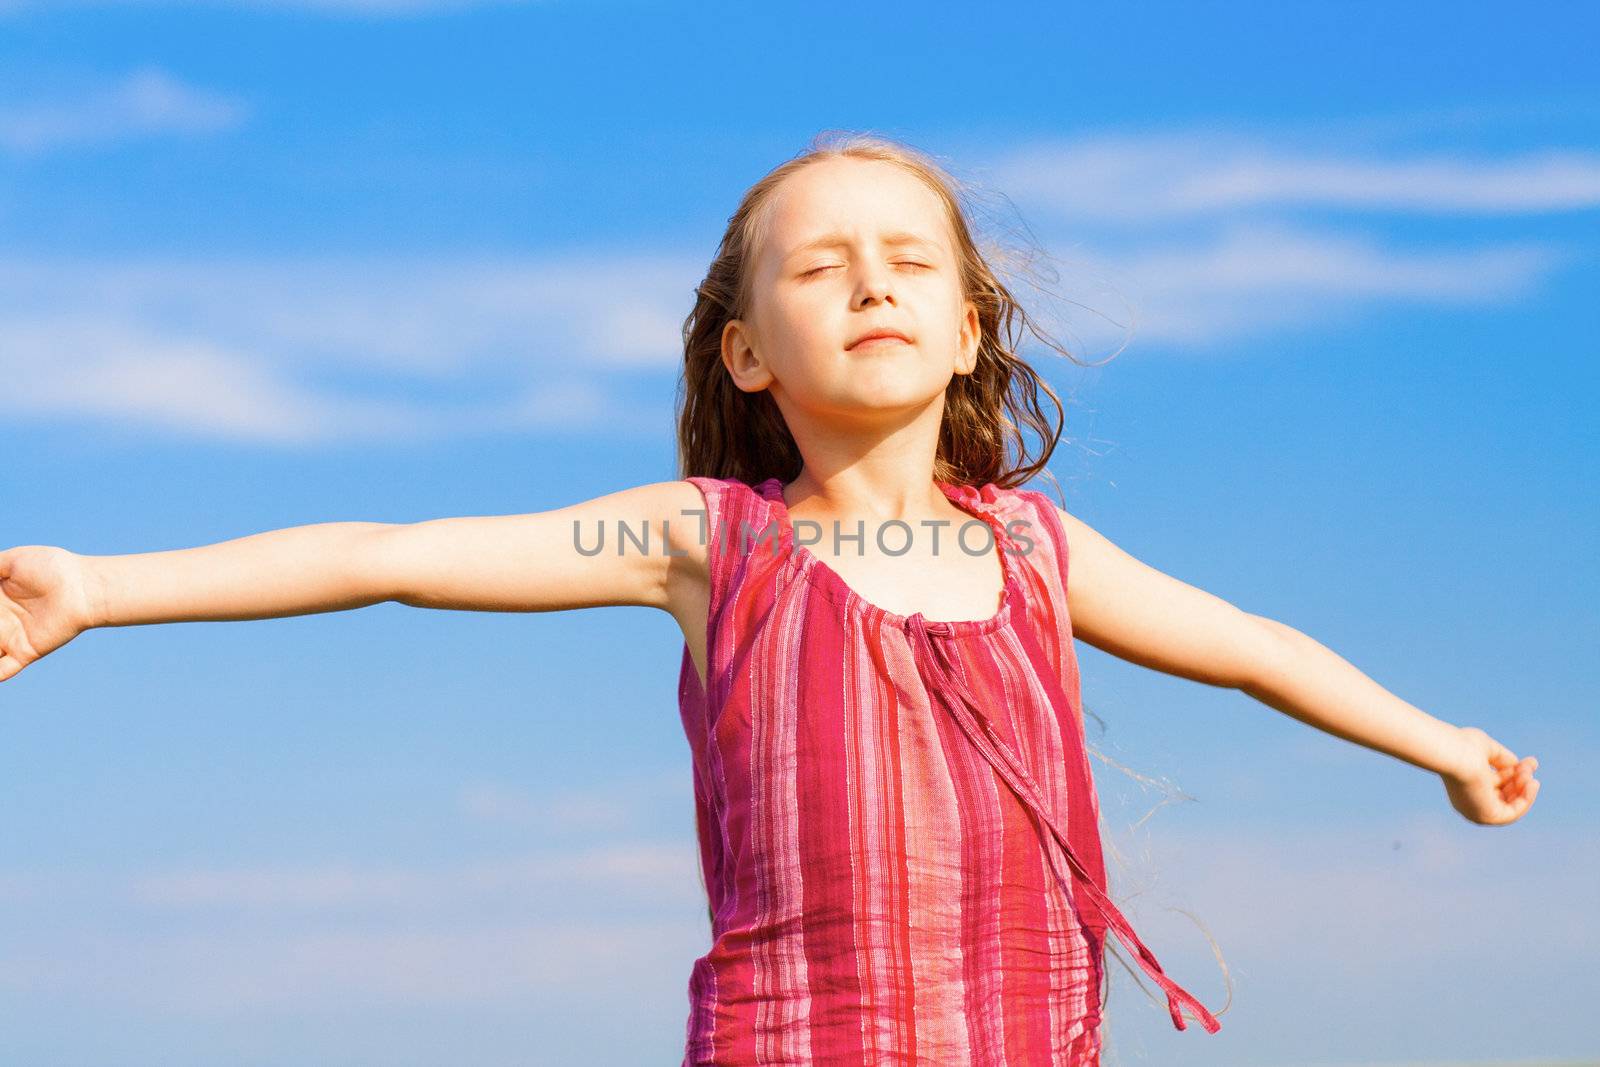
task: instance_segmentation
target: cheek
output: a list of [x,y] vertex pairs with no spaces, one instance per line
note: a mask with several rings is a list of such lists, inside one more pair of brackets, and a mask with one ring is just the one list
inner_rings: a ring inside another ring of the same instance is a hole
[[808,307],[803,301],[789,301],[781,308],[773,308],[763,335],[766,354],[778,373],[805,375],[807,366],[825,362],[837,346],[837,332],[832,314],[820,307]]
[[760,308],[760,333],[767,345],[787,348],[792,347],[792,340],[800,333],[808,329],[808,324],[816,317],[816,310],[809,307],[806,300],[793,293],[768,298]]
[[801,297],[794,299],[786,306],[782,326],[795,349],[807,349],[819,344],[830,343],[837,326],[837,309],[825,301]]

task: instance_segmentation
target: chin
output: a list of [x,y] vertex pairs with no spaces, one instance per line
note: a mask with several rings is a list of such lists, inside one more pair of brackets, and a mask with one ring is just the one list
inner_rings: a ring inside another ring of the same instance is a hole
[[898,380],[876,383],[858,380],[852,383],[846,402],[842,405],[866,412],[893,412],[923,408],[937,400],[942,393],[942,389],[930,391],[926,386],[905,382],[903,374]]

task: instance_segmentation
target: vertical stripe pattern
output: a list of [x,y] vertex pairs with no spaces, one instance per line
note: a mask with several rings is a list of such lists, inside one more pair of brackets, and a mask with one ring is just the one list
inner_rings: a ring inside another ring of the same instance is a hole
[[1173,982],[1109,900],[1098,829],[1098,805],[1084,743],[1077,665],[1066,607],[1067,541],[1052,502],[1038,491],[939,484],[998,543],[1005,580],[1000,606],[990,618],[951,622],[896,615],[866,601],[793,536],[780,482],[693,477],[705,500],[711,588],[704,686],[686,646],[680,678],[680,710],[694,765],[695,813],[713,942],[691,970],[684,1067],[937,1064],[943,1067],[1034,1067],[1100,1064],[1105,936],[1114,931],[1167,994],[1175,1027],[1184,1029],[1184,1005],[1213,1033],[1220,1027],[1205,1007]]

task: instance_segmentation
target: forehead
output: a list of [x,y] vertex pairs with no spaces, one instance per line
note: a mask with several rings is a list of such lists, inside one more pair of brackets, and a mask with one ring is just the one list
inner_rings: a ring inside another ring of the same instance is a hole
[[900,166],[873,160],[838,158],[812,164],[786,177],[774,191],[768,219],[765,256],[778,262],[819,238],[840,233],[873,243],[880,235],[913,234],[939,247],[946,247],[948,226],[942,200],[926,183]]

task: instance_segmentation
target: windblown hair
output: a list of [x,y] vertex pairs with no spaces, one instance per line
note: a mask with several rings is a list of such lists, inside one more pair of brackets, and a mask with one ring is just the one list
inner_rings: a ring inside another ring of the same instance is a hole
[[[736,387],[721,360],[721,340],[727,322],[747,316],[752,296],[751,268],[767,234],[774,193],[784,179],[814,162],[841,157],[886,162],[903,168],[933,189],[944,206],[965,295],[978,309],[981,333],[976,365],[970,374],[954,376],[948,387],[933,472],[936,480],[958,484],[1019,487],[1044,470],[1064,430],[1064,408],[1054,391],[1017,352],[1024,328],[1070,359],[1072,354],[1040,331],[1000,279],[975,240],[965,205],[971,198],[970,189],[925,153],[876,134],[822,132],[807,149],[769,172],[748,190],[730,219],[714,259],[696,291],[696,302],[683,327],[685,359],[678,387],[678,453],[680,476],[732,477],[753,484],[774,476],[790,482],[799,474],[803,458],[770,392],[747,393]],[[1032,429],[1039,441],[1037,453],[1030,453],[1022,428]],[[1055,406],[1054,418],[1046,414],[1044,399]]]

